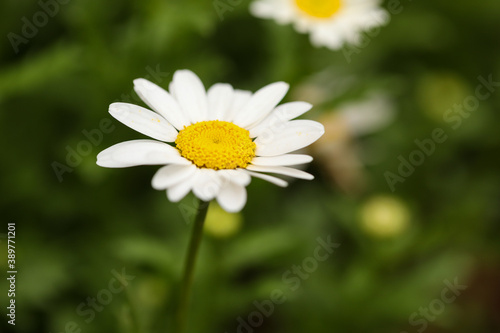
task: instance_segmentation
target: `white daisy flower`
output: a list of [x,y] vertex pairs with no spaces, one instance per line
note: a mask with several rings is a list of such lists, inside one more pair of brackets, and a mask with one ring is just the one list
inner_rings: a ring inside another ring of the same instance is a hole
[[257,17],[275,20],[278,24],[288,24],[293,23],[297,31],[301,33],[309,33],[312,44],[317,47],[324,46],[334,50],[340,49],[344,43],[357,44],[361,43],[361,32],[386,24],[389,18],[388,12],[379,7],[379,0],[256,0],[251,4],[250,11]]
[[168,199],[177,203],[191,191],[201,200],[208,201],[215,199],[227,212],[238,212],[245,206],[247,196],[245,187],[251,182],[251,176],[263,179],[282,187],[287,186],[287,182],[268,173],[310,180],[314,178],[311,174],[288,166],[310,163],[313,157],[306,155],[289,153],[309,145],[323,135],[324,127],[320,123],[309,120],[291,120],[310,110],[313,106],[304,102],[292,102],[277,106],[289,89],[288,83],[280,82],[271,84],[253,93],[234,89],[230,84],[216,84],[206,91],[200,79],[192,71],[180,70],[175,73],[168,92],[145,79],[134,80],[134,89],[141,98],[154,112],[139,106],[125,103],[113,103],[108,110],[112,116],[129,127],[154,139],[133,140],[117,144],[99,153],[97,157],[97,164],[102,167],[117,168],[145,165],[165,165],[157,171],[152,180],[152,187],[158,190],[166,190]]

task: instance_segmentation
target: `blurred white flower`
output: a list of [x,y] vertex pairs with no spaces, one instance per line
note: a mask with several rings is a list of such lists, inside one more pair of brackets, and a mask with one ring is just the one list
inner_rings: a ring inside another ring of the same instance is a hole
[[393,121],[395,114],[393,106],[385,96],[378,94],[373,94],[364,100],[347,103],[340,106],[337,113],[343,120],[350,134],[354,136],[360,136],[370,134],[379,130],[385,127]]
[[379,131],[393,122],[395,117],[395,108],[385,95],[378,93],[373,93],[363,100],[346,103],[339,106],[335,109],[322,115],[319,119],[326,129],[326,134],[312,145],[311,149],[314,156],[318,158],[319,163],[340,188],[348,193],[358,193],[364,189],[365,182],[363,170],[364,163],[360,149],[356,143],[356,138]]
[[358,45],[361,41],[361,32],[386,24],[389,18],[389,13],[379,6],[379,0],[255,0],[250,7],[252,14],[260,18],[273,19],[279,24],[294,24],[295,29],[301,33],[309,33],[312,44],[317,47],[324,46],[334,50],[340,49],[346,43]]
[[304,102],[292,102],[277,106],[289,89],[288,83],[280,82],[270,84],[253,94],[247,91],[235,90],[230,84],[216,84],[206,91],[200,79],[192,71],[182,70],[175,73],[169,92],[144,79],[134,80],[135,90],[142,100],[156,112],[135,105],[123,103],[112,103],[109,109],[111,115],[129,127],[156,140],[136,140],[119,143],[101,152],[97,157],[97,164],[104,167],[119,168],[143,165],[164,165],[152,178],[152,187],[158,190],[166,190],[169,201],[178,202],[191,191],[203,201],[217,200],[221,207],[229,212],[238,212],[244,207],[247,198],[246,187],[251,181],[251,176],[261,178],[279,186],[287,186],[287,182],[266,173],[277,174],[309,180],[315,178],[308,173],[288,166],[304,164],[313,161],[310,155],[288,154],[309,145],[323,135],[324,127],[320,123],[309,120],[291,120],[310,110],[313,106]]

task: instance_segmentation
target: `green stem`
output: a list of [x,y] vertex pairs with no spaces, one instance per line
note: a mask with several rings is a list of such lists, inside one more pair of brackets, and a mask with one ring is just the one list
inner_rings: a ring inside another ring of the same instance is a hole
[[184,333],[186,326],[186,322],[191,291],[194,273],[195,264],[198,251],[202,238],[203,228],[209,206],[209,202],[199,201],[197,214],[195,218],[188,250],[188,253],[186,258],[184,272],[180,294],[179,305],[178,305],[176,321],[177,327],[177,333]]

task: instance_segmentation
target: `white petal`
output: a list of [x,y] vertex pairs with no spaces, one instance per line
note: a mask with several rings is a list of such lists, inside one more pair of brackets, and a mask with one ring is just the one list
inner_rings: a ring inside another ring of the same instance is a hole
[[231,182],[227,182],[222,188],[217,196],[217,201],[222,208],[228,212],[233,213],[239,212],[243,208],[246,203],[247,197],[247,193],[245,187],[241,185]]
[[256,143],[256,156],[273,156],[285,154],[307,146],[315,141],[324,134],[324,129],[323,125],[317,122],[309,120],[294,120],[283,125],[283,128],[276,132],[270,131],[266,131],[256,138],[254,142]]
[[152,187],[157,190],[163,190],[180,182],[194,175],[197,169],[194,164],[188,165],[179,165],[171,164],[173,165],[168,165],[161,168],[156,172],[152,180]]
[[208,97],[208,106],[209,110],[208,119],[211,120],[219,120],[224,121],[229,113],[230,109],[233,99],[234,90],[232,86],[228,84],[215,84],[209,89],[207,93]]
[[[172,202],[178,202],[182,199],[190,192],[192,188],[194,183],[196,182],[198,174],[198,172],[195,172],[193,176],[186,179],[168,188],[166,192],[168,199]],[[200,169],[195,170],[199,172]]]
[[198,169],[198,176],[196,181],[193,185],[193,193],[199,198],[204,201],[209,201],[215,198],[219,193],[221,189],[222,181],[216,171],[212,169]]
[[206,92],[202,82],[194,73],[188,70],[179,70],[174,73],[174,75],[171,87],[173,87],[173,93],[175,97],[182,109],[188,116],[191,122],[194,123],[207,120],[208,118],[208,105]]
[[227,115],[225,121],[232,122],[240,110],[250,99],[252,95],[253,94],[249,91],[243,90],[235,90],[234,93],[232,103],[229,110]]
[[292,168],[280,166],[266,166],[248,165],[247,169],[252,171],[279,174],[292,177],[303,179],[310,180],[314,179],[314,176],[304,171]]
[[245,128],[250,128],[266,117],[284,97],[288,91],[289,85],[284,82],[276,82],[264,87],[255,93],[247,103],[239,110],[234,119],[234,123],[239,126]]
[[179,130],[181,130],[190,124],[188,117],[182,111],[176,100],[166,91],[160,87],[149,81],[144,79],[136,79],[134,82],[134,89],[145,103],[164,117],[172,125]]
[[275,130],[283,127],[286,122],[300,116],[311,109],[312,105],[308,103],[304,102],[290,102],[292,103],[287,103],[277,106],[272,113],[263,120],[250,129],[250,136],[254,138],[260,135],[265,129],[271,130]]
[[156,113],[136,105],[124,103],[114,103],[109,106],[109,111],[112,116],[124,124],[140,133],[144,134],[152,138],[162,141],[171,142],[175,141],[178,133],[174,127],[170,124],[163,117]]
[[224,169],[226,170],[221,170],[217,171],[221,176],[221,177],[224,182],[229,181],[235,182],[235,183],[240,185],[245,186],[249,185],[251,181],[251,177],[249,175],[245,170],[241,169]]
[[365,135],[379,130],[392,122],[395,116],[394,108],[386,98],[382,96],[373,96],[361,102],[350,103],[339,106],[338,113],[346,123],[350,132],[356,135]]
[[287,187],[288,185],[289,184],[285,181],[279,178],[265,174],[250,171],[246,170],[246,172],[250,175],[254,177],[259,178],[274,184],[281,187]]
[[261,166],[282,166],[297,165],[301,164],[310,163],[313,159],[310,155],[292,154],[286,154],[284,155],[273,156],[263,157],[257,157],[253,158],[251,164]]
[[[169,93],[172,95],[170,96],[175,96],[175,86],[173,81],[169,83]],[[177,104],[177,101],[176,102]]]
[[250,12],[255,16],[263,18],[273,18],[280,24],[285,24],[290,22],[296,17],[295,10],[294,6],[288,3],[291,1],[255,1],[250,4]]
[[191,162],[179,155],[178,150],[167,144],[162,142],[150,140],[134,140],[120,143],[106,149],[98,154],[97,159],[97,164],[102,167],[119,168],[143,165],[179,164],[189,165]]
[[274,18],[276,9],[271,2],[259,1],[255,1],[251,3],[250,8],[250,12],[255,16],[262,18]]

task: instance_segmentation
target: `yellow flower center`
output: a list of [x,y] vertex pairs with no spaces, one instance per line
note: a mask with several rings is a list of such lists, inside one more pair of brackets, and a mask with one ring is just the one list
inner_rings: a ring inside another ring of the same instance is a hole
[[296,5],[299,9],[307,14],[316,18],[324,19],[329,18],[339,11],[342,6],[342,0],[295,0]]
[[248,131],[234,124],[227,122],[215,120],[216,121],[205,121],[196,123],[189,126],[180,131],[175,142],[177,148],[180,152],[182,156],[191,161],[200,168],[208,168],[217,170],[222,169],[246,168],[247,166],[255,156],[256,145],[251,139]]

